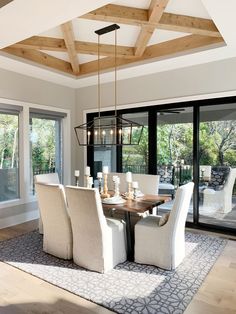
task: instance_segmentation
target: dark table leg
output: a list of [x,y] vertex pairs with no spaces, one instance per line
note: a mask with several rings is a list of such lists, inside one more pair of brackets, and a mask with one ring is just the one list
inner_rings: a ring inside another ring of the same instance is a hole
[[130,212],[126,211],[125,212],[126,229],[127,245],[127,260],[130,261],[134,261],[134,237],[132,232],[131,223]]

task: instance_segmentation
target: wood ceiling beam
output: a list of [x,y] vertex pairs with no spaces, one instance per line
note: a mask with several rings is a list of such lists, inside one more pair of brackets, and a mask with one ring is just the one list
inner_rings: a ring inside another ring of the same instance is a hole
[[22,49],[9,47],[1,50],[2,51],[14,56],[20,57],[26,60],[36,62],[36,63],[50,68],[55,70],[64,72],[68,74],[73,74],[72,68],[70,63],[66,61],[56,58],[40,51],[29,49]]
[[75,75],[78,75],[79,71],[79,61],[76,48],[75,45],[75,40],[72,22],[70,21],[71,22],[67,22],[61,25],[61,29],[63,34],[64,39],[68,54],[72,69]]
[[[56,51],[64,52],[68,50],[67,49],[64,40],[62,39],[47,37],[35,36],[30,38],[12,45],[11,48],[15,48],[39,50]],[[93,55],[97,55],[98,52],[97,43],[86,42],[80,41],[75,41],[75,48],[77,53]],[[134,48],[125,46],[117,46],[117,57],[132,58],[134,57]],[[104,44],[100,44],[100,55],[107,56],[114,56],[114,45]]]
[[[194,34],[201,35],[216,37],[221,37],[220,33],[212,20],[208,19],[193,17],[182,15],[173,14],[164,12],[159,22],[157,23],[152,23],[154,27],[162,29]],[[149,11],[145,9],[135,8],[110,4],[96,10],[90,12],[80,17],[81,18],[94,20],[105,21],[113,23],[119,23],[131,25],[141,26],[150,25],[149,16]]]
[[[98,47],[97,43],[96,43],[77,41],[75,44],[77,52],[84,54],[97,55],[98,55]],[[134,56],[134,49],[133,47],[121,46],[117,46],[117,57],[129,58],[133,58]],[[115,52],[114,47],[114,45],[104,44],[100,44],[100,48],[99,48],[101,57],[102,56],[114,56]]]
[[[139,56],[140,57],[144,53],[146,46],[147,48],[148,43],[156,28],[155,26],[150,26],[144,25],[146,26],[141,26],[141,30],[135,45],[135,56]],[[152,0],[148,11],[148,20],[150,23],[158,23],[160,20],[163,14],[167,4],[170,0]]]
[[[178,55],[183,55],[206,49],[215,48],[224,44],[223,38],[211,37],[204,36],[198,35],[189,35],[184,37],[178,38],[170,41],[157,44],[147,47],[142,57],[136,57],[135,59],[131,59],[117,58],[117,66],[127,66],[132,63],[144,63],[148,61],[156,61],[160,59],[166,59]],[[92,74],[97,72],[97,61],[92,61],[81,65],[80,73],[79,76]],[[109,70],[114,67],[114,58],[109,57],[100,60],[100,67],[101,71]]]
[[64,39],[53,38],[51,37],[38,36],[34,36],[14,44],[9,47],[13,48],[30,49],[36,50],[40,50],[57,51],[63,52],[67,51],[67,50]]

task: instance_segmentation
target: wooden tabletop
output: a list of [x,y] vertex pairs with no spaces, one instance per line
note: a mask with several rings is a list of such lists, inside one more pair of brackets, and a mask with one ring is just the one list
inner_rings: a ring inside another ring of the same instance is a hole
[[106,209],[112,208],[125,211],[137,213],[143,213],[147,211],[152,209],[152,208],[161,204],[171,199],[168,196],[152,195],[147,194],[142,197],[138,198],[135,200],[126,200],[126,202],[122,204],[102,204],[103,208]]

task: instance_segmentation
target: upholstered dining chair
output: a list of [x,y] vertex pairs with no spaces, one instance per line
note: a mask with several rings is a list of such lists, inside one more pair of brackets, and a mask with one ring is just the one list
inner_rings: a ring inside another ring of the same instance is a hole
[[[132,177],[133,181],[137,181],[139,186],[139,189],[142,193],[147,194],[158,194],[159,178],[161,176],[157,175],[141,174],[132,173]],[[112,179],[114,175],[120,177],[120,191],[122,192],[126,192],[127,190],[126,174],[124,173],[122,173],[112,172],[108,174],[108,188],[112,190],[113,190],[113,183]]]
[[171,212],[170,213],[167,222],[163,220],[161,216],[150,215],[140,220],[135,226],[135,262],[154,265],[169,270],[175,269],[182,261],[185,255],[185,224],[192,194],[194,184],[190,182],[178,188],[176,194]]
[[72,224],[73,242],[73,258],[75,263],[87,269],[103,273],[108,271],[118,264],[124,262],[126,259],[126,247],[125,222],[115,219],[106,218],[104,217],[100,195],[97,189],[82,188],[82,187],[67,186],[65,189],[68,203],[68,209]]
[[72,259],[72,232],[70,219],[68,214],[66,201],[64,187],[63,185],[59,184],[36,183],[35,186],[40,211],[44,229],[43,240],[43,250],[48,253],[63,259]]
[[[58,173],[45,173],[47,174],[43,174],[35,175],[34,178],[34,182],[37,183],[47,183],[56,184],[60,184],[60,182],[59,178]],[[40,211],[39,212],[39,221],[38,225],[39,229],[39,233],[43,234],[43,226]]]

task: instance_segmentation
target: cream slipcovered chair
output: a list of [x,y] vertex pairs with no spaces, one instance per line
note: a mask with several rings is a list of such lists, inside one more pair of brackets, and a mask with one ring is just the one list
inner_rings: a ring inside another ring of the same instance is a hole
[[155,265],[168,270],[175,269],[182,261],[185,255],[185,224],[193,189],[194,184],[191,182],[178,188],[172,209],[170,213],[168,221],[163,225],[160,224],[161,220],[161,216],[149,216],[139,221],[135,226],[135,262],[139,263]]
[[125,223],[119,220],[107,218],[104,217],[100,195],[97,189],[92,189],[70,186],[66,186],[66,193],[68,204],[68,209],[72,224],[73,242],[73,258],[75,263],[87,269],[103,273],[111,269],[119,263],[126,261],[126,248]]
[[43,242],[43,250],[48,253],[64,259],[72,259],[72,235],[71,224],[69,216],[67,211],[67,207],[65,195],[64,186],[60,184],[56,184],[36,183],[35,186],[36,191],[41,215],[44,229]]
[[[145,194],[157,195],[158,194],[159,180],[160,176],[159,175],[139,174],[133,174],[132,172],[132,179],[133,181],[137,181],[139,186],[139,191]],[[112,190],[114,189],[114,185],[112,179],[113,176],[116,175],[120,178],[120,191],[122,192],[126,192],[128,188],[128,186],[126,180],[126,173],[117,173],[113,172],[108,174],[108,187],[111,191]],[[156,214],[156,207],[154,207],[152,211],[153,214]],[[140,215],[143,216],[143,214]]]
[[[147,194],[158,194],[159,179],[159,175],[140,174],[136,174],[132,173],[132,179],[133,181],[137,181],[139,185],[139,189],[142,193]],[[119,173],[113,172],[108,174],[108,188],[113,191],[114,185],[112,179],[113,176],[117,175],[120,179],[120,191],[122,192],[126,192],[127,190],[126,173]]]
[[[59,177],[57,173],[46,173],[48,174],[43,174],[35,175],[34,178],[34,182],[37,183],[47,183],[56,184],[60,184]],[[39,233],[43,234],[43,226],[40,211],[39,212],[39,224],[38,222],[39,229]]]

